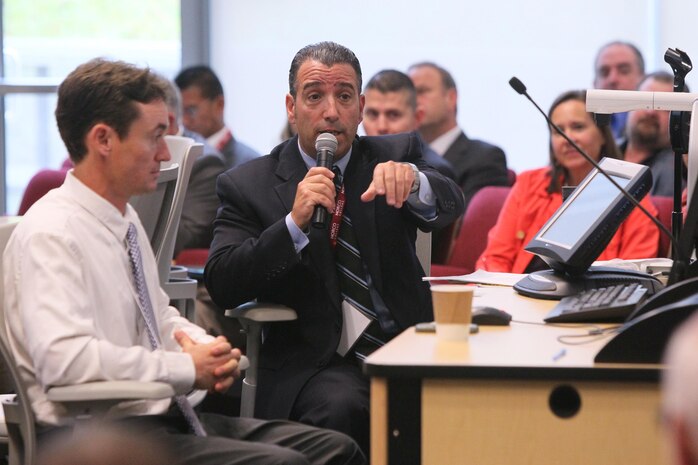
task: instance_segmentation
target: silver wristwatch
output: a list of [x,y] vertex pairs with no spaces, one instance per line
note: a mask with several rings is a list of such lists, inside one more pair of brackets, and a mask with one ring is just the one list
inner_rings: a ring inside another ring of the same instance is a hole
[[410,191],[410,195],[418,191],[420,187],[420,185],[421,179],[419,175],[420,171],[419,170],[415,165],[411,163],[407,163],[412,169],[414,173],[415,178]]

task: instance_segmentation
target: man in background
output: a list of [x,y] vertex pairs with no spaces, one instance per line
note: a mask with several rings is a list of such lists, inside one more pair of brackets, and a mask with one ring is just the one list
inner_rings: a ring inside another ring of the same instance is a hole
[[464,192],[466,208],[473,195],[481,188],[489,185],[500,186],[508,186],[508,177],[505,154],[500,148],[483,141],[468,138],[457,123],[457,106],[458,94],[454,79],[447,70],[431,62],[423,62],[409,66],[408,73],[417,91],[417,105],[424,110],[424,117],[419,126],[419,131],[422,137],[436,153],[444,157],[452,166],[456,175],[456,181]]
[[[365,102],[363,118],[363,126],[367,136],[372,136],[394,134],[416,131],[424,116],[423,109],[417,107],[416,91],[414,85],[407,75],[397,70],[387,69],[376,73],[368,82],[365,87]],[[437,154],[423,142],[423,159],[433,167],[446,176],[455,180],[455,174],[449,162]]]
[[251,148],[234,138],[231,130],[225,125],[224,120],[225,99],[222,84],[211,68],[203,65],[183,69],[176,77],[175,81],[181,92],[183,112],[183,123],[186,129],[202,135],[210,145],[217,149],[224,157],[226,168],[231,168],[257,157],[259,154]]
[[[594,61],[594,88],[608,90],[636,90],[644,75],[645,69],[644,59],[638,48],[630,42],[614,41],[601,46]],[[611,117],[611,129],[616,139],[619,143],[624,139],[627,121],[627,113],[613,113]]]
[[[626,131],[627,141],[620,147],[626,161],[643,164],[651,168],[653,184],[650,195],[673,196],[674,188],[674,153],[671,146],[669,130],[670,111],[648,110],[634,110],[628,112],[627,127]],[[667,72],[660,71],[646,75],[639,85],[637,91],[658,92],[673,92],[673,75]]]
[[204,146],[203,152],[193,165],[182,209],[182,213],[176,239],[174,254],[175,258],[183,249],[198,248],[209,249],[213,234],[213,223],[219,203],[216,193],[216,178],[227,169],[222,154],[209,144],[202,135],[189,130],[182,126],[182,112],[181,99],[178,88],[173,82],[161,76],[163,86],[166,90],[165,102],[167,106],[169,126],[167,134],[192,138]]
[[[367,136],[372,136],[394,134],[416,131],[424,116],[424,110],[417,106],[416,90],[408,75],[396,70],[388,69],[379,72],[372,77],[365,86],[365,101],[363,119],[363,126]],[[447,227],[432,232],[432,263],[445,263],[449,252],[455,229],[460,224],[457,220]],[[456,181],[456,176],[450,163],[431,149],[420,137],[423,153],[423,159],[430,165],[449,178]]]

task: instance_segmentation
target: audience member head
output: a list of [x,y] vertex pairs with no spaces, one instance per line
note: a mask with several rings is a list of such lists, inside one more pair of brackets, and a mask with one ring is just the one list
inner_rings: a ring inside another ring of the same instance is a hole
[[211,136],[223,128],[224,124],[224,112],[225,102],[222,84],[212,69],[204,64],[183,69],[175,78],[175,83],[180,89],[183,111],[183,124],[188,130],[198,133],[207,138]]
[[63,433],[58,433],[50,438],[39,450],[36,465],[171,465],[179,463],[171,452],[162,444],[153,437],[127,430],[124,426],[99,424]]
[[457,125],[457,90],[455,82],[451,74],[439,65],[431,62],[422,62],[409,66],[408,75],[413,82],[417,93],[417,105],[424,113],[419,129],[425,140],[430,143],[437,138]]
[[670,463],[674,465],[698,465],[698,316],[693,316],[676,331],[671,338],[665,356],[665,362],[668,368],[663,372],[662,387],[662,397],[663,423],[671,459]]
[[166,91],[165,100],[168,112],[168,119],[169,123],[168,132],[169,135],[175,135],[179,134],[182,116],[181,95],[178,88],[174,82],[162,76],[158,76],[162,83],[162,84]]
[[[560,95],[552,104],[548,114],[553,123],[557,126],[594,160],[598,161],[603,157],[620,158],[620,154],[609,127],[600,128],[596,125],[592,114],[586,111],[586,91],[569,91]],[[593,167],[573,146],[550,127],[550,162],[553,169],[549,192],[559,192],[561,188],[560,183],[561,175],[565,185],[578,185]]]
[[286,109],[289,122],[296,127],[302,149],[308,156],[315,156],[315,141],[318,135],[324,132],[329,132],[335,135],[338,141],[338,146],[335,157],[339,158],[347,153],[355,138],[359,123],[361,122],[364,100],[361,90],[362,81],[360,64],[354,53],[344,46],[331,42],[322,42],[304,47],[293,58],[289,72],[289,93],[286,97]]
[[[671,145],[669,133],[669,111],[647,110],[635,110],[628,113],[627,131],[629,143],[647,150],[657,150],[670,147]],[[645,76],[640,83],[637,90],[641,91],[656,92],[673,92],[673,75],[664,71],[658,71]]]
[[619,90],[635,90],[643,76],[645,71],[644,59],[641,53],[637,47],[631,43],[619,41],[615,41],[607,44],[600,48],[594,63],[594,87],[598,89]]
[[127,139],[133,122],[142,117],[143,105],[165,100],[166,90],[158,76],[148,69],[144,69],[119,61],[109,61],[101,58],[92,60],[79,66],[66,77],[59,87],[57,104],[55,114],[60,135],[74,164],[78,165],[87,154],[86,136],[99,124],[105,125],[113,130],[120,140]]
[[370,136],[402,133],[416,130],[423,116],[423,110],[417,107],[415,86],[407,75],[397,70],[388,69],[380,71],[369,80],[365,88],[365,100],[363,126],[366,134]]

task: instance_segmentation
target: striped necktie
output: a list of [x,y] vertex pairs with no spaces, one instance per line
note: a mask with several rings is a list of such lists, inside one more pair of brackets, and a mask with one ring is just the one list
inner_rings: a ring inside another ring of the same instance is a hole
[[[353,351],[357,359],[362,361],[375,350],[385,344],[389,338],[384,334],[380,327],[368,287],[367,274],[362,261],[357,239],[350,217],[345,207],[340,224],[335,251],[335,260],[337,268],[340,290],[343,298],[353,305],[362,313],[372,321],[355,344]],[[339,168],[335,166],[333,169],[338,198],[344,195]]]
[[[146,328],[148,337],[152,350],[156,350],[160,348],[159,333],[157,327],[157,322],[150,298],[143,270],[141,254],[137,239],[137,232],[133,223],[130,223],[127,234],[128,252],[141,312],[146,324]],[[182,395],[178,395],[173,398],[181,411],[194,434],[198,436],[207,436],[205,431],[192,406],[186,396]]]

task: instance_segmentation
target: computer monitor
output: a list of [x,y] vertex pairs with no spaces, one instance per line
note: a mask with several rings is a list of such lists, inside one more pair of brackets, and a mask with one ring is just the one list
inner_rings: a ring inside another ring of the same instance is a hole
[[[606,268],[589,268],[604,250],[623,221],[627,218],[634,206],[598,169],[594,168],[539,231],[524,249],[543,259],[552,269],[531,274],[517,283],[513,288],[519,293],[536,298],[557,299],[588,289],[627,282],[639,281],[644,284],[649,275]],[[639,201],[648,193],[652,185],[651,171],[646,166],[615,159],[605,158],[598,165],[635,199]]]

